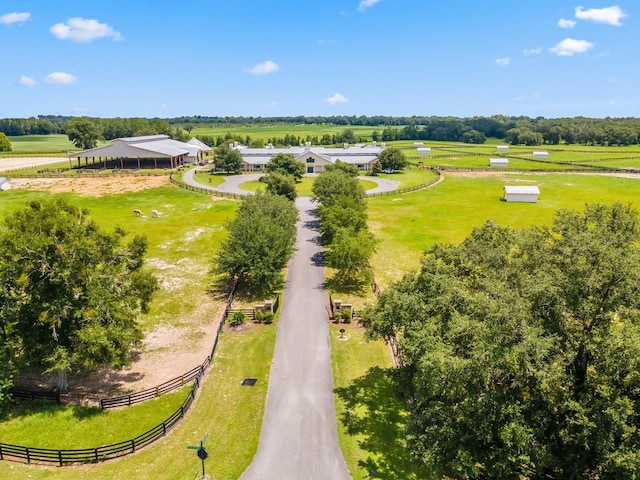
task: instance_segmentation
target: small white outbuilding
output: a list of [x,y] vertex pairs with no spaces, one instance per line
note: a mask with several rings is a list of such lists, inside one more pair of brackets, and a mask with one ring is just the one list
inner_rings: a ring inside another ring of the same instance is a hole
[[431,147],[418,147],[417,150],[418,154],[429,155],[431,152]]
[[504,186],[504,199],[508,202],[514,202],[537,203],[540,192],[539,188],[536,186]]
[[533,154],[533,158],[536,159],[544,159],[548,158],[548,152],[546,151],[534,151]]
[[11,186],[9,179],[5,177],[0,177],[0,191],[10,190]]
[[419,148],[417,147],[421,147],[423,146],[423,142],[414,142],[414,147]]
[[504,152],[508,151],[509,147],[508,145],[499,145],[496,147],[498,152]]
[[490,161],[490,166],[495,167],[507,167],[509,163],[508,159],[506,158],[490,158],[489,163]]

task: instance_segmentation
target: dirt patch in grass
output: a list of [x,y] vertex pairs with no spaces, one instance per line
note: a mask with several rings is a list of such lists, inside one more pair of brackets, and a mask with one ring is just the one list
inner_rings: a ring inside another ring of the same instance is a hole
[[169,177],[165,176],[126,176],[122,177],[92,178],[45,178],[11,179],[12,188],[32,190],[46,191],[54,193],[73,192],[82,195],[99,197],[105,195],[125,193],[141,191],[147,189],[170,185]]

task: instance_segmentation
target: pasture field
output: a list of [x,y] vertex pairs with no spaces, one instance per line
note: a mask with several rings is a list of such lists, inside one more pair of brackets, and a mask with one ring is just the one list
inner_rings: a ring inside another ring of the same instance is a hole
[[[423,251],[436,242],[460,242],[475,228],[490,219],[501,225],[519,228],[531,225],[550,225],[556,209],[567,208],[582,211],[586,203],[639,202],[640,177],[630,178],[600,175],[578,174],[456,174],[447,171],[443,182],[428,189],[402,195],[393,195],[369,199],[369,222],[372,230],[379,240],[378,249],[372,260],[377,281],[382,288],[408,271],[418,269],[418,261]],[[506,203],[501,200],[504,185],[538,185],[541,192],[538,204],[518,203]]]
[[[77,449],[88,448],[125,441],[145,432],[160,424],[179,409],[191,389],[190,385],[178,391],[166,394],[156,399],[125,408],[104,410],[89,407],[57,405],[51,402],[23,402],[14,407],[0,423],[0,438],[3,443],[50,449]],[[50,433],[57,432],[55,436]]]
[[[74,152],[79,150],[75,146],[68,138],[66,134],[53,134],[49,135],[38,135],[10,136],[8,137],[12,145],[13,152],[3,152],[0,156],[17,156],[27,154],[58,154],[65,155],[69,152]],[[98,142],[98,146],[102,146],[107,144],[107,142]]]
[[[199,445],[199,441],[209,434],[205,445],[210,455],[206,463],[206,473],[218,480],[236,480],[250,463],[257,448],[264,409],[270,364],[275,344],[275,325],[252,327],[242,331],[222,334],[217,353],[191,411],[165,438],[132,455],[113,461],[91,465],[60,468],[56,467],[40,467],[0,461],[0,478],[6,479],[59,480],[75,480],[81,478],[124,480],[139,478],[150,478],[162,480],[193,479],[201,470],[201,464],[194,451],[187,450],[187,445]],[[253,377],[259,380],[252,388],[241,386],[242,378]]]
[[347,129],[352,130],[356,137],[362,137],[365,141],[370,141],[372,133],[376,130],[380,135],[385,127],[379,127],[319,124],[301,125],[283,124],[281,125],[249,126],[237,126],[229,125],[209,127],[195,127],[191,132],[192,136],[202,135],[213,136],[215,137],[229,135],[246,137],[249,136],[253,139],[260,139],[266,141],[267,139],[276,137],[281,138],[288,134],[298,136],[304,138],[317,136],[319,138],[326,134],[332,135],[341,133]]

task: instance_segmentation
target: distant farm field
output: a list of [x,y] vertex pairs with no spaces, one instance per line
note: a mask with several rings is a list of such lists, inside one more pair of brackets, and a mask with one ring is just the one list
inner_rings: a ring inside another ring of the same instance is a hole
[[[8,137],[12,145],[13,152],[10,154],[3,153],[2,156],[7,156],[27,154],[31,155],[38,154],[59,154],[65,157],[68,152],[73,152],[78,150],[65,134],[56,134],[54,135],[38,135],[12,136]],[[98,142],[99,146],[105,145],[108,142]]]
[[371,140],[372,132],[377,131],[380,135],[385,127],[354,126],[344,125],[345,126],[324,124],[302,125],[281,124],[281,125],[249,126],[234,126],[196,127],[191,131],[191,135],[224,136],[227,134],[234,136],[249,136],[253,139],[267,140],[276,137],[280,138],[286,135],[295,135],[303,138],[310,137],[321,137],[326,134],[332,135],[339,134],[348,129],[353,131],[355,136],[363,138],[363,140]]

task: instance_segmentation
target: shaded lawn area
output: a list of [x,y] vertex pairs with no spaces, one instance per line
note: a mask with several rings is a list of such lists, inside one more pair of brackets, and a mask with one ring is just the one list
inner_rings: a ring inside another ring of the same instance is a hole
[[[354,326],[331,325],[330,330],[339,441],[349,470],[354,479],[376,479],[395,480],[431,478],[427,473],[418,469],[407,449],[404,430],[408,414],[402,401],[396,396],[390,370],[393,366],[389,347],[383,342],[367,342],[364,338],[364,331]],[[347,331],[342,335],[339,331],[340,327]]]

